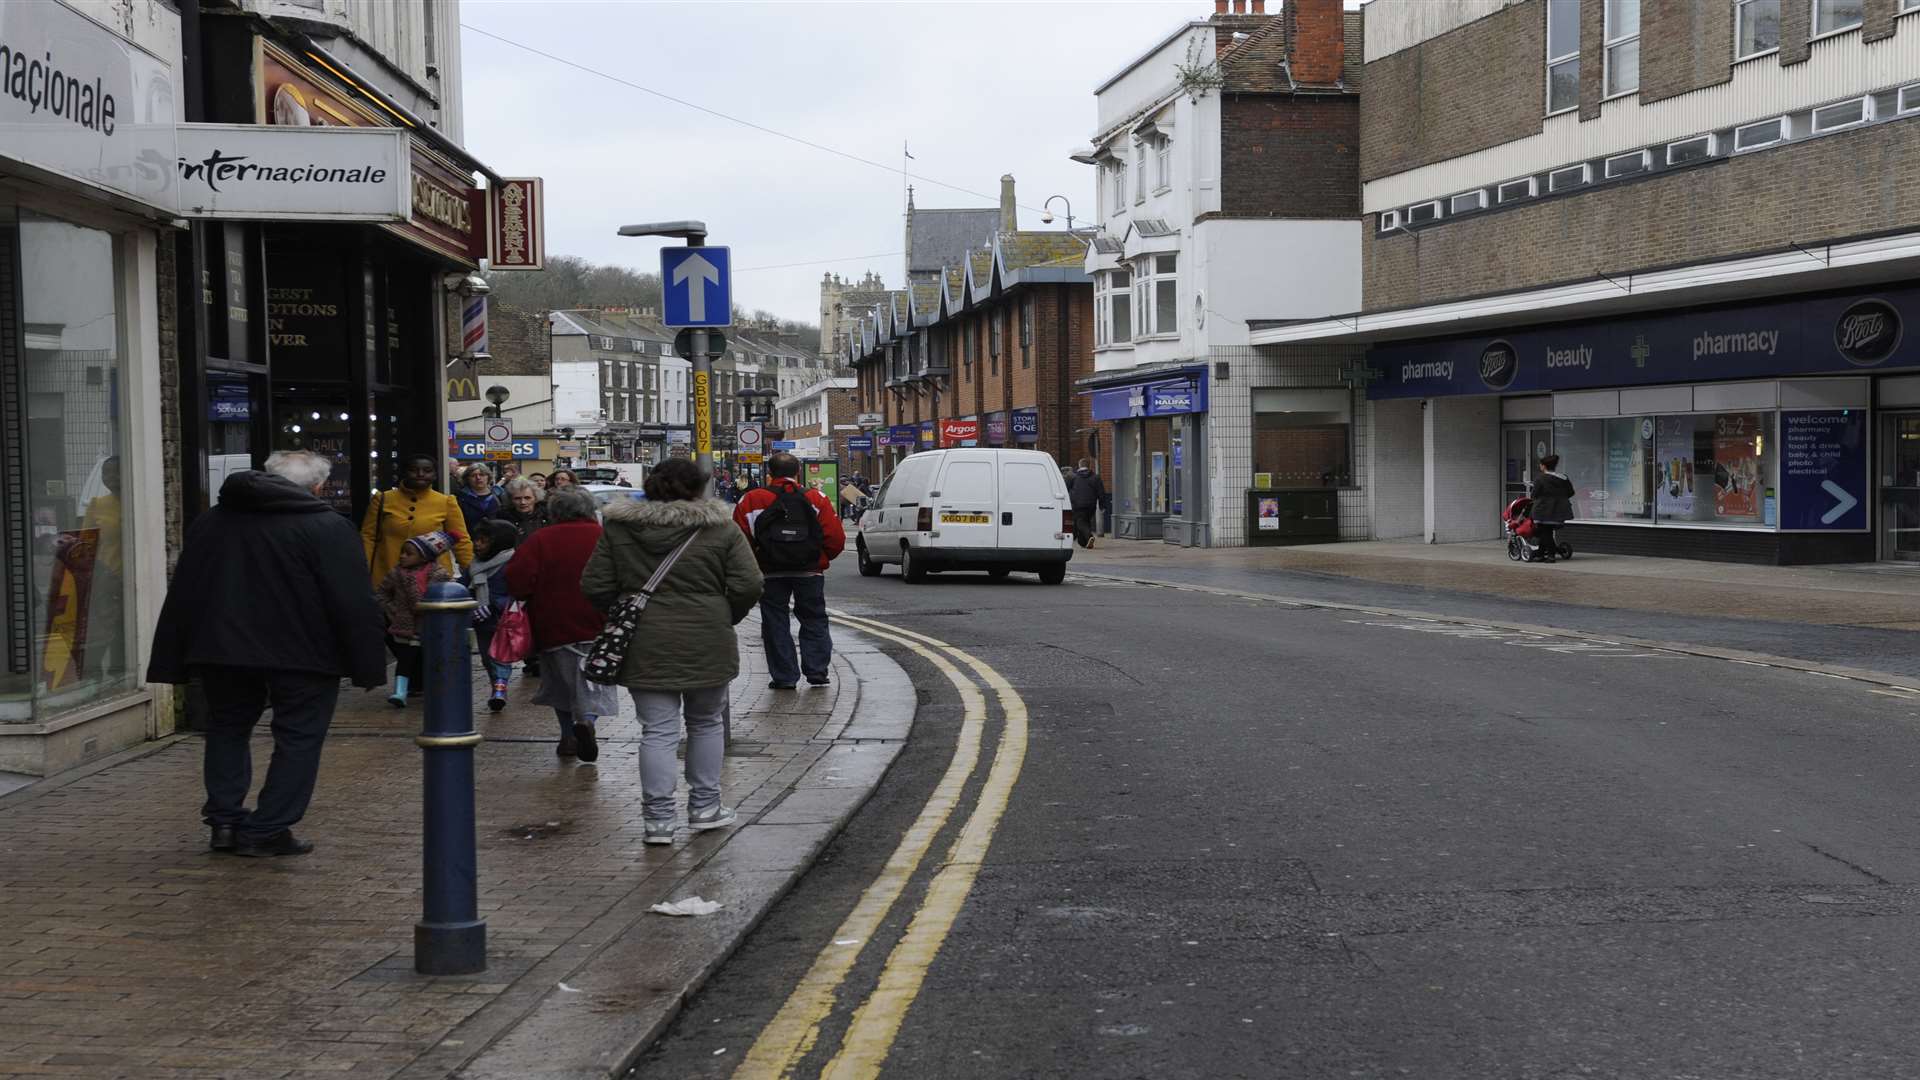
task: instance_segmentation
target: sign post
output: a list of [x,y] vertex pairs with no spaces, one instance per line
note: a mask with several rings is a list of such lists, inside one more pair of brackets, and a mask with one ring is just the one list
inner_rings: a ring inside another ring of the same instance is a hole
[[503,418],[488,418],[483,425],[483,432],[486,445],[485,450],[490,458],[495,454],[501,454],[504,459],[511,460],[513,445],[513,424],[511,419]]
[[712,362],[715,354],[710,339],[710,329],[731,325],[730,249],[723,247],[706,247],[704,228],[698,234],[688,234],[686,247],[661,249],[664,326],[689,329],[688,350],[693,367],[694,427],[696,460],[706,475],[713,472],[712,421]]
[[742,464],[759,464],[763,462],[765,443],[763,426],[760,422],[744,421],[736,423],[735,433],[737,461]]

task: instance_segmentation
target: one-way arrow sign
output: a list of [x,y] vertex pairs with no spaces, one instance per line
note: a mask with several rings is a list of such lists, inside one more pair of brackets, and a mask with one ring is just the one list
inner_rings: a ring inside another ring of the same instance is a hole
[[730,248],[707,246],[703,247],[670,247],[661,249],[661,271],[664,324],[670,327],[723,327],[731,324]]

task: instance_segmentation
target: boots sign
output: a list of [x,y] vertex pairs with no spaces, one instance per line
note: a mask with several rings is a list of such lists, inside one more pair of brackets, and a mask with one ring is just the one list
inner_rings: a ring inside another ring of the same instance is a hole
[[186,217],[326,221],[408,222],[414,205],[408,133],[401,129],[345,127],[191,124],[178,127],[177,179],[182,212]]

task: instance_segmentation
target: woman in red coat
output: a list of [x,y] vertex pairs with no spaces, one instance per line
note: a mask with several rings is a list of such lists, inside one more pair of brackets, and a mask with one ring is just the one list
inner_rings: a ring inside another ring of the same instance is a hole
[[581,588],[582,573],[601,536],[593,498],[583,490],[565,489],[551,492],[545,502],[552,522],[527,538],[504,569],[506,591],[525,604],[542,670],[541,688],[532,703],[555,708],[560,730],[557,754],[592,763],[598,757],[595,725],[598,717],[618,712],[617,687],[587,681],[580,671],[593,642],[605,623],[602,615],[585,597]]

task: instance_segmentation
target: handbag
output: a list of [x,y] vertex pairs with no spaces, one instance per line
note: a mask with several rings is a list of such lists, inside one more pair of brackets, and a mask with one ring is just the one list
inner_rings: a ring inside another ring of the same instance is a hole
[[511,602],[499,618],[489,645],[488,653],[492,660],[501,664],[511,664],[525,660],[533,654],[533,637],[530,619],[522,601],[516,600]]
[[629,647],[637,630],[643,614],[651,599],[672,567],[698,536],[700,530],[696,528],[657,566],[645,585],[639,592],[622,597],[608,614],[602,630],[596,637],[582,666],[582,674],[588,681],[600,684],[617,683]]

